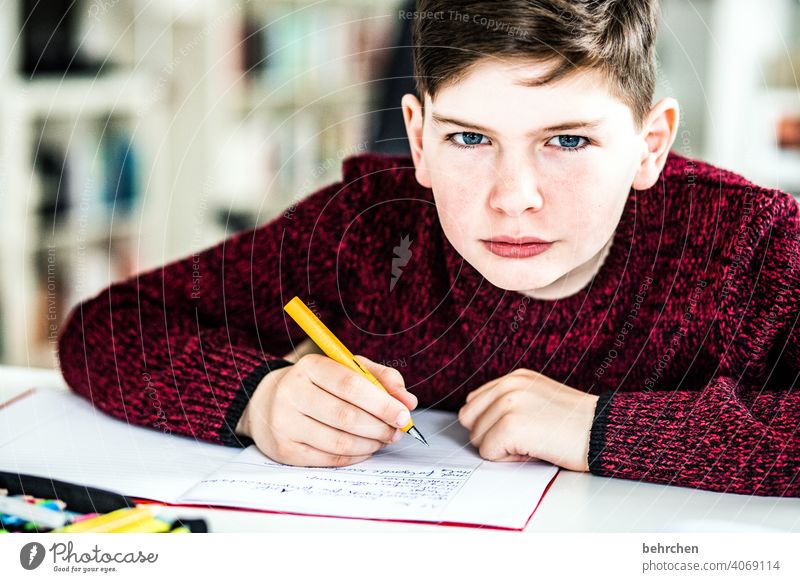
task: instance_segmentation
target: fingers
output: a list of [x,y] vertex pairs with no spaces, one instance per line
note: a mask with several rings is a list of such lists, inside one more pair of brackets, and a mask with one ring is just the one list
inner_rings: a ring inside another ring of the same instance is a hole
[[302,368],[314,384],[333,395],[355,405],[390,425],[402,428],[406,426],[410,419],[409,410],[405,405],[376,386],[360,374],[337,362],[327,357],[316,354],[311,354],[302,358],[308,363]]
[[480,456],[485,459],[492,461],[505,460],[519,460],[519,456],[529,457],[524,451],[520,450],[518,444],[520,437],[515,432],[514,422],[509,415],[503,416],[487,429],[478,447]]
[[526,461],[537,460],[527,455],[511,454],[506,454],[506,455],[492,460],[496,462],[524,462]]
[[498,384],[504,377],[502,376],[489,381],[478,388],[474,390],[468,394],[465,400],[468,403],[479,395],[484,393],[490,389]]
[[[309,393],[299,398],[296,406],[298,411],[330,427],[344,431],[360,437],[386,442],[390,442],[399,429],[391,426],[355,405],[316,387],[312,385],[309,389]],[[379,390],[373,386],[373,390]]]
[[476,448],[480,448],[486,435],[509,411],[512,407],[513,403],[513,397],[506,395],[497,398],[490,402],[486,408],[475,420],[470,431],[470,441]]
[[298,422],[298,433],[303,436],[296,441],[309,446],[319,451],[335,457],[354,457],[369,456],[384,446],[383,442],[358,436],[332,427],[322,423],[310,417],[304,416]]
[[401,373],[396,369],[379,364],[362,355],[355,355],[355,358],[368,370],[375,376],[393,397],[400,400],[408,409],[412,410],[417,407],[418,403],[417,397],[406,389],[405,382]]
[[278,461],[285,464],[308,467],[338,467],[351,465],[368,459],[371,455],[354,456],[336,455],[325,452],[305,443],[298,443],[295,455],[283,461]]
[[[467,402],[459,411],[458,417],[461,424],[469,430],[473,430],[476,421],[495,400],[501,397],[504,393],[508,391],[508,388],[504,389],[493,382],[491,386],[485,385],[485,389],[481,389],[481,392],[470,399]],[[498,390],[493,388],[501,388]]]

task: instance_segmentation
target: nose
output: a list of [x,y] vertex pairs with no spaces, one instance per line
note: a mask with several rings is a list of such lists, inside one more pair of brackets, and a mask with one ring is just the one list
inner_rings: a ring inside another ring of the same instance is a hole
[[492,209],[502,212],[512,217],[516,217],[529,210],[538,211],[543,207],[543,198],[538,190],[539,185],[533,164],[523,156],[516,156],[504,155],[498,162],[496,179],[490,197],[489,204]]

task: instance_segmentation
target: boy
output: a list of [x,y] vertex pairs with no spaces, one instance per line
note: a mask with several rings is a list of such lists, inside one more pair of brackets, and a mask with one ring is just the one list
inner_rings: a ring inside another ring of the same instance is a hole
[[[69,385],[108,412],[131,421],[230,445],[254,443],[269,457],[288,464],[332,466],[356,463],[397,438],[416,403],[456,411],[482,457],[500,462],[539,458],[576,471],[746,494],[800,495],[799,396],[792,390],[800,364],[795,326],[798,312],[798,205],[786,194],[756,187],[738,176],[670,153],[678,125],[678,105],[672,98],[653,103],[656,0],[458,2],[421,0],[414,14],[415,68],[420,98],[406,94],[401,105],[412,150],[411,158],[364,155],[345,160],[342,181],[317,192],[273,222],[191,257],[116,285],[77,309],[60,339],[61,366]],[[283,316],[282,305],[299,294],[347,345],[358,346],[362,360],[391,391],[391,397],[329,358],[310,353],[295,362],[282,358],[304,334]],[[157,417],[146,395],[155,391],[162,406]],[[398,371],[375,362],[390,359],[408,363]]]

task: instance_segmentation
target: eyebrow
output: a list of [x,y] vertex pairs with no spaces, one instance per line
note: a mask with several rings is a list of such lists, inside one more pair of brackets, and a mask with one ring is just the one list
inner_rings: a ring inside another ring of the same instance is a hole
[[[594,129],[603,123],[604,119],[593,119],[591,120],[577,120],[564,122],[537,130],[531,133],[543,132],[546,133],[577,129]],[[463,120],[438,114],[433,111],[432,116],[433,121],[439,124],[449,124],[477,130],[482,133],[493,133],[491,129]]]

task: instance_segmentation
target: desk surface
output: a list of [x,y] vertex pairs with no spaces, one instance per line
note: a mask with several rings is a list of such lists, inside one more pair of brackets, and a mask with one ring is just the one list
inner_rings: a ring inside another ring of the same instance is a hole
[[[784,531],[800,532],[800,499],[762,497],[715,493],[686,488],[607,478],[561,470],[533,516],[524,532],[666,532],[689,531],[699,532]],[[438,532],[452,529],[429,525],[264,513],[257,512],[177,507],[164,509],[166,514],[187,517],[199,516],[205,518],[213,531],[305,531],[334,532],[347,531]],[[0,366],[0,403],[29,388],[62,390],[67,389],[57,371]]]

